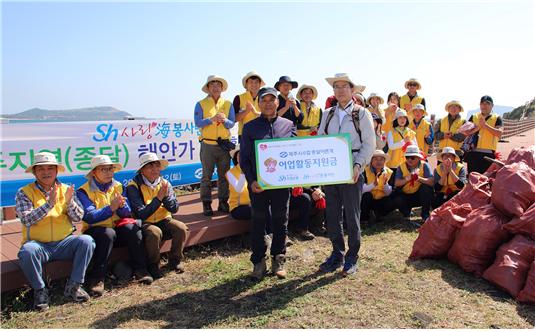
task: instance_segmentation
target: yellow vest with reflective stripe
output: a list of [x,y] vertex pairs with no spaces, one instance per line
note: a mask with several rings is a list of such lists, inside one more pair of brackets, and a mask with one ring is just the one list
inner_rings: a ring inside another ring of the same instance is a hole
[[[456,185],[455,183],[450,183],[450,179],[449,176],[448,176],[444,185],[440,192],[445,193],[446,193],[448,187],[452,192],[460,191],[460,190]],[[456,162],[452,165],[455,174],[458,178],[461,168],[464,167],[462,163]],[[443,169],[442,164],[438,166],[437,166],[436,170],[439,176],[442,178],[443,174]]]
[[[458,133],[458,129],[466,122],[459,117],[456,118],[450,128],[449,124],[448,115],[441,120],[440,127],[440,131],[444,133],[450,132],[454,134]],[[460,150],[461,146],[462,146],[463,142],[457,142],[451,139],[443,138],[439,143],[440,148],[448,147],[452,147],[456,150]]]
[[429,146],[425,141],[425,135],[429,133],[430,131],[430,123],[426,120],[422,118],[422,119],[417,129],[413,119],[408,127],[416,133],[416,139],[419,147],[421,151],[422,151],[427,155],[429,147]]
[[[150,188],[150,187],[144,184],[141,185],[141,192],[145,205],[149,205],[157,195],[163,183],[164,179],[161,179],[160,183],[154,188]],[[172,213],[165,208],[162,203],[161,203],[159,208],[145,220],[142,221],[150,223],[155,223],[160,221],[164,219],[168,219],[172,217]],[[131,180],[127,186],[135,186],[139,191],[139,186],[135,181]]]
[[[404,152],[401,148],[397,149],[393,149],[389,148],[388,153],[390,157],[389,161],[387,161],[387,166],[391,168],[397,168],[401,164],[405,162]],[[411,140],[413,140],[415,136],[415,132],[408,127],[404,127],[403,132],[402,130],[400,134],[400,127],[396,127],[395,129],[391,130],[393,138],[394,143],[397,143],[401,141],[406,137],[410,137]]]
[[[414,105],[419,104],[421,104],[423,97],[416,95],[411,101],[409,96],[406,94],[400,98],[400,108],[404,109],[406,110],[408,118],[409,118],[409,123],[411,123],[413,119],[414,118],[412,109]],[[411,104],[411,106],[409,110],[405,109],[405,103],[406,104]]]
[[[412,186],[409,180],[402,188],[403,193],[410,194],[417,192],[421,184],[417,179],[413,184]],[[404,161],[404,163],[400,165],[400,170],[401,168],[403,178],[404,178],[410,174],[409,170],[406,163]],[[424,177],[424,166],[425,162],[420,162],[419,171],[418,173],[420,177]]]
[[[499,138],[496,136],[492,135],[490,131],[485,129],[479,129],[479,135],[478,142],[476,148],[482,149],[486,149],[496,151]],[[486,121],[487,124],[492,127],[495,128],[498,117],[498,115],[492,112],[490,116]],[[481,112],[473,115],[473,123],[479,128],[479,117],[481,116]]]
[[[96,209],[101,209],[105,207],[110,205],[116,194],[121,195],[123,190],[122,186],[119,182],[115,181],[113,185],[105,192],[100,191],[102,190],[91,190],[90,186],[89,181],[82,185],[80,189],[84,190],[88,197],[93,203]],[[88,228],[93,227],[106,227],[113,228],[116,221],[121,218],[114,212],[111,217],[102,221],[90,225],[84,221],[83,223],[82,232],[85,232]]]
[[[241,205],[251,205],[247,184],[246,180],[242,193],[238,193],[236,189],[229,183],[229,207],[231,211],[237,207]],[[239,179],[243,174],[239,165],[232,167],[228,172],[236,179]],[[229,174],[226,174],[227,178],[229,177]]]
[[[65,197],[68,187],[67,185],[61,184],[58,191],[57,202],[42,220],[28,227],[23,226],[22,231],[22,244],[28,241],[33,240],[43,243],[61,241],[66,237],[73,233],[74,228],[67,214],[67,203]],[[32,203],[34,209],[39,207],[45,204],[47,200],[44,193],[33,183],[31,183],[22,188],[22,190]]]
[[[218,113],[224,113],[227,118],[228,118],[229,113],[231,105],[231,102],[224,99],[220,97],[216,104],[213,98],[208,96],[199,102],[201,107],[203,111],[203,119],[210,118],[214,116]],[[224,124],[213,123],[202,128],[200,128],[201,132],[201,138],[204,143],[212,145],[217,145],[217,138],[220,137],[223,139],[230,139],[230,131],[224,127]]]
[[[319,127],[320,123],[320,119],[321,109],[313,104],[310,108],[309,112],[307,112],[306,108],[306,103],[302,101],[300,104],[302,113],[304,117],[301,125],[309,127]],[[310,129],[297,129],[297,136],[309,136],[311,131]]]
[[[247,91],[239,95],[240,105],[240,109],[245,110],[247,102],[251,102],[254,106],[257,112],[261,112],[260,111],[258,103],[258,97],[254,99],[253,98],[250,92]],[[239,120],[239,126],[238,135],[242,135],[243,126],[250,121],[258,117],[258,115],[253,112],[249,112],[240,122]]]
[[[387,167],[385,167],[382,174],[380,176],[383,180],[379,180],[377,186],[371,190],[372,197],[376,200],[382,199],[385,195],[384,190],[384,184],[389,181],[393,173],[393,171]],[[375,181],[376,175],[371,169],[368,164],[365,169],[367,185],[373,184]]]

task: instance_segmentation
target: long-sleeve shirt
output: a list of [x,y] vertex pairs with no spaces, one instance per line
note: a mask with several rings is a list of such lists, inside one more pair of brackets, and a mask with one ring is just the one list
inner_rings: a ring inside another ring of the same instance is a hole
[[[293,107],[290,107],[284,114],[282,117],[287,119],[291,121],[295,125],[299,124],[303,121],[304,117],[304,115],[300,112],[298,116],[295,116],[295,112]],[[284,107],[286,106],[286,100],[283,96],[279,95],[278,97],[279,103],[277,110],[278,111]],[[300,102],[296,100],[297,109],[300,111],[301,107]]]
[[[197,102],[195,106],[194,113],[194,121],[196,126],[200,128],[202,128],[211,124],[212,124],[212,121],[208,118],[203,118],[203,110],[200,104],[200,102]],[[229,113],[223,124],[225,128],[230,129],[234,126],[235,122],[235,111],[233,106],[231,104],[230,108]]]
[[[467,181],[467,176],[465,166],[460,168],[458,177],[459,179],[455,184],[460,191],[465,185]],[[441,178],[436,169],[435,168],[434,173],[434,187],[436,192],[440,192],[442,189],[446,184],[442,185],[438,184]],[[437,168],[443,166],[439,165],[438,164]]]
[[296,128],[290,120],[278,116],[272,119],[267,119],[263,115],[245,124],[243,129],[239,157],[240,158],[239,163],[249,185],[258,180],[257,179],[255,147],[254,142],[258,140],[274,138],[283,138],[296,136]]
[[[436,140],[440,140],[444,139],[444,132],[440,132],[441,122],[444,119],[438,119],[436,123],[434,128],[435,134],[435,138]],[[466,136],[460,133],[456,133],[451,136],[451,140],[458,142],[463,142]],[[457,115],[455,118],[448,114],[448,119],[450,127],[451,125],[459,116],[460,119],[460,115]]]
[[[374,183],[366,184],[368,182],[365,170],[364,172],[362,172],[364,180],[363,183],[363,193],[370,192],[377,186]],[[392,192],[394,185],[394,176],[391,176],[388,182],[384,185],[383,190],[386,196],[389,196]],[[374,166],[370,166],[371,172],[376,173],[376,169],[372,167]]]
[[[403,140],[397,141],[399,142],[394,143],[393,132],[393,131],[397,129],[394,128],[394,129],[388,132],[387,137],[387,142],[389,149],[394,150],[400,149],[405,145],[405,141]],[[412,145],[418,145],[416,138],[415,136],[414,139],[410,141]]]
[[[431,146],[434,140],[434,130],[432,125],[430,125],[429,128],[429,136],[426,138],[424,138],[425,143]],[[421,122],[421,119],[420,122],[416,122],[416,119],[413,119],[413,123],[414,123],[416,129],[418,128]]]
[[[110,218],[114,213],[109,205],[99,209],[97,209],[93,201],[91,201],[86,192],[82,189],[78,189],[77,194],[78,198],[83,206],[84,210],[84,214],[83,219],[86,223],[90,224],[94,224]],[[124,218],[131,217],[131,211],[128,200],[125,194],[125,190],[123,186],[122,196],[125,197],[126,201],[123,207],[119,208],[115,212],[120,218]],[[97,188],[103,192],[106,192],[112,185],[115,181],[105,184],[99,184],[95,179],[90,179],[92,185],[96,185]]]
[[[44,190],[36,181],[35,183],[36,187],[44,194],[47,201],[42,205],[36,208],[33,207],[33,204],[29,197],[23,192],[22,188],[17,191],[16,196],[16,213],[23,225],[27,227],[31,226],[37,223],[47,216],[48,212],[54,207],[48,203],[49,193]],[[83,218],[84,211],[82,205],[74,193],[73,197],[67,206],[67,214],[72,222],[78,222]],[[58,180],[57,184],[61,184]]]
[[[149,204],[146,204],[142,195],[140,188],[143,183],[142,175],[138,174],[133,180],[137,184],[138,188],[134,185],[128,185],[126,191],[130,202],[133,215],[137,218],[143,220],[147,220],[163,204],[164,208],[173,214],[177,212],[179,208],[179,204],[171,185],[169,185],[166,197],[161,201],[156,197],[153,198]],[[163,178],[161,181],[165,181]]]

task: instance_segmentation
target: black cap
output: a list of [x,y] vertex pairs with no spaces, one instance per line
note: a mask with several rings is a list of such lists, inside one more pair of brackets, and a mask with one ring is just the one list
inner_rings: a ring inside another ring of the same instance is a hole
[[480,103],[486,102],[492,104],[493,104],[493,100],[490,96],[486,95],[482,97],[481,98]]
[[269,94],[270,94],[276,97],[278,96],[278,93],[276,89],[272,87],[264,87],[259,90],[258,95],[259,99],[260,99],[265,96]]
[[279,85],[282,83],[289,83],[292,85],[292,89],[294,89],[298,87],[298,83],[296,81],[292,81],[290,77],[288,76],[281,76],[274,86],[276,90],[279,90]]

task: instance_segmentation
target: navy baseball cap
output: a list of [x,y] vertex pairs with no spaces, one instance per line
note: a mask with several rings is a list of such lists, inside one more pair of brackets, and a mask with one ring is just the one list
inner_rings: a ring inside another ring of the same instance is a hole
[[493,100],[490,96],[486,95],[482,97],[481,98],[480,103],[486,102],[492,104],[493,104]]
[[265,96],[270,94],[276,97],[278,96],[278,93],[276,89],[272,87],[264,87],[260,89],[258,93],[259,98],[261,98]]

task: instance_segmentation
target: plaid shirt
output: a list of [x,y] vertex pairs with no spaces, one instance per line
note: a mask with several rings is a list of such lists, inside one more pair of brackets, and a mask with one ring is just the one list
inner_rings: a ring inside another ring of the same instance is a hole
[[[22,188],[17,191],[16,198],[16,213],[23,225],[27,227],[34,225],[44,218],[53,207],[48,202],[49,195],[36,181],[35,183],[38,189],[45,195],[47,202],[41,206],[34,208],[32,202],[28,196],[23,192]],[[68,209],[67,213],[72,222],[78,222],[82,219],[84,212],[83,208],[75,193],[73,193],[73,198],[68,204]]]

